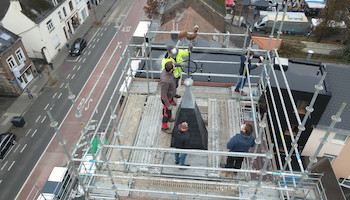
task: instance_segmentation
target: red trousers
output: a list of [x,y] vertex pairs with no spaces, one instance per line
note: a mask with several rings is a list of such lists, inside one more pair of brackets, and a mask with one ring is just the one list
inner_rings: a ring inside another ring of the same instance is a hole
[[[172,115],[172,111],[167,109],[167,105],[166,107],[164,100],[163,102],[163,97],[161,97],[161,100],[163,104],[163,114],[162,125],[162,129],[166,129],[170,128],[168,126],[168,122],[170,119]],[[169,101],[172,106],[173,104],[173,98],[168,98],[168,102]]]

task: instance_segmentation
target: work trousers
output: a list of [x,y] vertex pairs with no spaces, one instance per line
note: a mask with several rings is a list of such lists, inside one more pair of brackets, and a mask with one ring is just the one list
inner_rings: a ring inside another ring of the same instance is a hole
[[227,157],[227,161],[225,167],[226,168],[231,168],[240,169],[243,161],[244,157],[229,157],[231,156]]
[[[161,97],[161,100],[163,104],[163,112],[162,125],[162,129],[166,129],[170,128],[168,126],[168,122],[170,119],[172,115],[172,111],[170,110],[168,110],[167,105],[166,107],[164,100],[163,102],[163,97]],[[173,104],[173,98],[168,98],[168,102],[169,101],[172,106]]]

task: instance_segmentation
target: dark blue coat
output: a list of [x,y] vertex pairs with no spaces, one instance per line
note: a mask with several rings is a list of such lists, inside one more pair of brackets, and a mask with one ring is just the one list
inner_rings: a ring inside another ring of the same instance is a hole
[[191,148],[189,147],[190,141],[190,133],[188,131],[184,132],[180,131],[177,125],[173,128],[175,129],[173,132],[174,142],[172,146],[176,148],[184,149]]
[[237,134],[231,138],[229,142],[227,144],[227,148],[230,149],[230,152],[248,152],[250,147],[253,147],[255,144],[254,139],[255,141],[255,137],[253,135],[247,136],[242,132],[239,134]]
[[[242,53],[241,58],[240,68],[239,71],[240,75],[243,75],[243,74],[245,67],[245,62],[247,58],[244,53],[243,55]],[[249,72],[254,69],[258,67],[257,66],[256,64],[252,65],[251,63],[251,59],[248,59],[248,66]],[[246,76],[247,76],[247,72],[245,75]]]

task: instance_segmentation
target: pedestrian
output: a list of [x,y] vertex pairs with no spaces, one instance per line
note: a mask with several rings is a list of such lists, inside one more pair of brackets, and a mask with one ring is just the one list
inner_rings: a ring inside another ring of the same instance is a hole
[[254,12],[254,19],[255,19],[258,13],[258,11],[256,9]]
[[[264,59],[261,55],[259,58],[259,62],[252,65],[251,61],[254,55],[254,52],[250,51],[249,56],[244,54],[241,55],[241,59],[239,73],[242,77],[244,73],[245,78],[244,76],[243,84],[242,85],[242,80],[243,78],[240,78],[239,81],[236,86],[235,91],[236,92],[240,93],[240,89],[243,88],[246,83],[247,79],[247,74],[245,66],[246,65],[245,63],[248,57],[248,66],[249,72],[254,69],[261,65]],[[243,96],[247,96],[247,94],[246,93],[242,91],[241,94]]]
[[66,45],[67,49],[69,49],[69,44],[67,42]]
[[[252,134],[253,130],[253,126],[250,123],[246,122],[241,127],[241,132],[232,137],[228,143],[227,144],[227,148],[228,148],[230,152],[248,152],[250,147],[254,147],[255,143],[254,141],[255,139],[253,135]],[[220,166],[224,168],[231,168],[240,169],[243,161],[244,157],[242,157],[228,156],[227,159],[226,164],[220,162]]]
[[[189,148],[190,138],[190,134],[188,131],[188,124],[185,120],[185,122],[183,122],[174,127],[174,134],[173,132],[174,143],[173,147],[180,149],[185,149]],[[187,153],[175,153],[175,164],[180,164],[180,166],[191,166],[189,165],[184,163],[187,156]],[[187,168],[180,168],[181,170],[185,170]]]
[[49,65],[52,71],[54,68],[52,63],[51,63],[49,63]]
[[[165,57],[162,61],[162,71],[165,67],[165,65],[168,61],[172,61],[175,65],[176,67],[173,73],[174,73],[174,75],[176,83],[176,88],[178,87],[180,79],[181,79],[182,67],[184,67],[188,65],[184,62],[183,61],[183,57],[187,56],[189,55],[189,51],[187,49],[183,50],[179,50],[175,47],[172,45],[168,45],[167,48],[167,54],[166,52]],[[174,98],[181,98],[181,95],[175,94]]]
[[26,88],[26,91],[30,100],[31,98],[32,100],[33,96],[28,88]]
[[173,98],[176,93],[176,89],[175,80],[173,73],[175,69],[175,65],[172,61],[168,61],[165,65],[165,67],[163,71],[162,72],[160,80],[161,94],[161,100],[163,104],[163,113],[162,126],[161,130],[166,133],[170,134],[173,132],[169,129],[168,122],[172,122],[176,120],[172,117],[171,119],[173,106],[174,103]]

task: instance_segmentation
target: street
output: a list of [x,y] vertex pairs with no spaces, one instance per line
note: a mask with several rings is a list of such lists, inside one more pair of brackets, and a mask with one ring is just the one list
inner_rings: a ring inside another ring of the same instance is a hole
[[[63,149],[55,135],[54,129],[50,127],[50,121],[46,111],[50,111],[54,119],[58,122],[60,131],[66,141],[66,145],[71,152],[81,134],[81,128],[79,120],[75,116],[75,111],[73,108],[71,100],[68,99],[68,86],[76,97],[75,99],[79,110],[82,112],[82,119],[85,124],[90,119],[92,114],[95,121],[100,120],[103,111],[108,101],[117,101],[120,95],[110,96],[114,87],[107,86],[116,86],[122,72],[122,67],[118,67],[118,62],[121,62],[120,57],[126,43],[126,36],[129,41],[138,23],[142,8],[143,1],[130,1],[124,0],[115,3],[116,9],[111,9],[111,13],[106,13],[106,16],[111,16],[107,20],[100,25],[92,28],[86,34],[84,38],[87,40],[88,44],[81,55],[77,57],[68,56],[61,66],[54,66],[59,68],[31,106],[28,109],[23,116],[26,121],[26,129],[16,128],[17,144],[13,146],[4,161],[0,166],[0,199],[26,199],[35,184],[42,188],[45,183],[48,176],[54,166],[64,166],[67,162],[67,157],[64,153]],[[123,26],[116,27],[116,23],[121,24],[124,22],[130,29],[126,35],[123,31]],[[131,12],[132,16],[128,17],[131,9],[139,9],[136,17],[135,12]],[[120,34],[120,42],[118,40],[117,34]],[[93,110],[97,112],[93,116]],[[32,195],[29,199],[35,198]],[[121,45],[122,48],[116,48]]]

